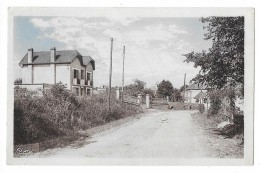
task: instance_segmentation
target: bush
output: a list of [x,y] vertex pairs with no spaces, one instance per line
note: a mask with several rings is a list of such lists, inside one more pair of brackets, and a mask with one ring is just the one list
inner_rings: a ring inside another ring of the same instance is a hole
[[203,113],[205,110],[205,108],[203,104],[199,104],[199,109],[200,113]]
[[102,94],[98,94],[100,95],[94,95],[93,97],[89,98],[81,98],[80,102],[81,104],[78,109],[78,113],[79,117],[82,121],[80,126],[84,129],[94,127],[98,125],[104,124],[104,123],[112,121],[129,116],[131,116],[142,112],[141,108],[140,108],[136,106],[127,104],[121,105],[120,102],[113,97],[111,101],[111,105],[110,110],[109,112],[108,107],[106,95]]
[[45,109],[43,104],[42,103],[42,99],[38,98],[23,98],[19,99],[15,99],[14,104],[14,144],[25,144],[39,142],[45,139],[52,138],[65,135],[65,133],[54,124],[43,116],[44,114]]
[[53,86],[49,95],[38,96],[38,95],[23,88],[15,87],[14,112],[14,140],[15,144],[25,144],[39,142],[49,139],[66,135],[70,135],[74,132],[80,129],[86,129],[100,125],[112,121],[142,112],[140,107],[129,105],[121,105],[119,101],[112,97],[110,112],[108,109],[107,102],[107,98],[105,94],[101,94],[90,97],[78,97],[69,91],[68,92],[63,85],[59,84]]
[[219,90],[217,90],[209,92],[210,105],[211,105],[208,112],[208,116],[212,116],[217,115],[221,107],[221,102],[222,102],[221,100],[222,96]]

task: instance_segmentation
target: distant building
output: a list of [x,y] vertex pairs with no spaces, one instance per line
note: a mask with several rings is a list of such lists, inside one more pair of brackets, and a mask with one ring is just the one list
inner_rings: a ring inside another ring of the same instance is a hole
[[95,69],[95,61],[89,56],[83,56],[76,50],[68,50],[56,51],[56,47],[50,49],[50,51],[40,51],[34,52],[33,48],[29,49],[27,53],[20,62],[19,65],[22,69],[22,86],[33,89],[39,87],[43,87],[42,89],[47,92],[50,87],[43,88],[45,86],[49,86],[54,84],[61,83],[65,85],[67,89],[72,91],[78,95],[92,95],[93,85],[93,72]]
[[105,86],[101,86],[103,87],[97,87],[93,89],[93,94],[103,94],[101,93],[106,94],[107,90],[107,87]]
[[185,95],[184,99],[186,103],[200,103],[200,104],[208,102],[207,101],[207,95],[208,85],[207,87],[206,83],[194,83],[192,84],[188,87],[186,88]]

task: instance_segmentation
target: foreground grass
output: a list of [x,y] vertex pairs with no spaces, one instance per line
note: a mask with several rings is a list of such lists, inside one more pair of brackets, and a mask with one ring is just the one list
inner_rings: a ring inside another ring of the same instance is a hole
[[198,126],[202,133],[203,133],[208,137],[203,138],[203,142],[206,149],[210,151],[211,155],[208,157],[223,158],[243,158],[244,156],[244,147],[241,135],[237,135],[232,138],[227,138],[223,136],[216,134],[214,130],[215,130],[220,121],[219,119],[212,117],[207,117],[205,113],[203,114],[200,113],[196,113],[192,115],[193,122]]

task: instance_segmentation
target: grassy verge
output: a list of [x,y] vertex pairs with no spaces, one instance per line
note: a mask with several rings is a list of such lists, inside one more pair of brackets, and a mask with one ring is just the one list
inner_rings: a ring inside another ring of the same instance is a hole
[[204,138],[204,142],[203,140],[204,145],[212,154],[212,155],[208,157],[225,158],[243,158],[244,152],[244,148],[243,141],[241,135],[243,135],[244,134],[237,135],[232,138],[228,138],[221,135],[215,133],[215,130],[218,124],[222,121],[220,118],[212,117],[208,117],[207,118],[206,113],[200,114],[202,113],[196,113],[192,115],[192,117],[194,122],[205,135],[208,138]]

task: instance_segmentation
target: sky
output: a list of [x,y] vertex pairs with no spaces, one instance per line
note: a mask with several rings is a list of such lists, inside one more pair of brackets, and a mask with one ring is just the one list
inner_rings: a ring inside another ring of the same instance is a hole
[[120,17],[113,18],[101,17],[90,17],[86,18],[82,17],[32,17],[20,16],[14,18],[14,77],[17,78],[21,77],[21,69],[18,65],[19,62],[27,52],[28,48],[32,48],[36,51],[48,51],[52,47],[56,47],[56,50],[77,50],[84,56],[90,56],[95,60],[96,68],[94,72],[94,86],[99,87],[103,85],[108,85],[111,38],[113,38],[113,55],[112,86],[121,86],[122,80],[122,62],[123,46],[126,46],[125,61],[125,85],[133,83],[133,79],[138,79],[144,81],[147,87],[152,87],[164,80],[169,80],[175,88],[181,87],[184,82],[184,75],[186,72],[186,84],[199,73],[199,69],[193,67],[193,64],[184,62],[185,58],[183,54],[193,51],[198,51],[207,50],[211,45],[211,41],[204,40],[204,34],[203,25],[199,18],[181,18],[165,17],[161,18],[157,17],[148,18]]

